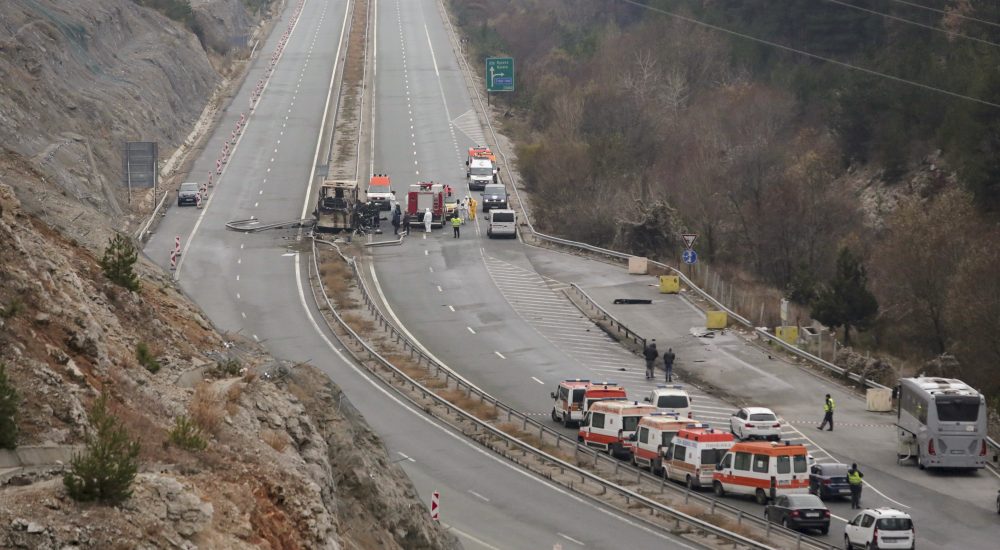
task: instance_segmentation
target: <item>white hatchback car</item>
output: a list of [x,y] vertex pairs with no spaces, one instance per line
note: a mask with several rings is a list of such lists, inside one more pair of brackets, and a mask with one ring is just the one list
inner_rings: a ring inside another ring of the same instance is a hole
[[895,509],[888,508],[864,509],[845,526],[844,545],[846,549],[858,548],[901,549],[911,550],[915,548],[915,533],[910,515]]
[[774,412],[767,408],[759,407],[747,407],[737,410],[731,417],[731,432],[740,439],[753,439],[758,438],[776,441],[781,439],[781,424]]

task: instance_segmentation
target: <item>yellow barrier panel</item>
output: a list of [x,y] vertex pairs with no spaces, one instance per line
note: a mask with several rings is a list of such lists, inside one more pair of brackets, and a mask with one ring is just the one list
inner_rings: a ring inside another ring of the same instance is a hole
[[798,339],[798,326],[780,326],[775,328],[775,336],[788,344],[795,345]]
[[659,278],[659,289],[660,293],[671,294],[675,294],[679,293],[680,287],[680,283],[679,276],[673,275],[661,275]]
[[716,311],[710,310],[706,312],[706,329],[723,329],[727,327],[728,322],[727,313],[723,311]]

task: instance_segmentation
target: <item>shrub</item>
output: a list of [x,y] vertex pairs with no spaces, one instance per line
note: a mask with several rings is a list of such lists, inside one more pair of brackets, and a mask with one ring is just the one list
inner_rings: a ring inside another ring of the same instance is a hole
[[0,363],[0,448],[14,450],[17,445],[18,428],[16,420],[18,411],[19,399],[16,390],[10,383],[6,374],[6,365]]
[[200,427],[193,421],[183,414],[175,419],[175,424],[169,433],[169,438],[170,442],[184,449],[191,451],[199,451],[207,448],[207,442]]
[[216,378],[228,378],[240,376],[241,372],[241,363],[235,359],[228,359],[224,361],[217,361],[215,367],[210,370],[209,374]]
[[63,481],[70,497],[78,501],[95,501],[106,504],[117,504],[131,497],[131,487],[138,469],[138,457],[140,450],[140,442],[131,438],[119,419],[107,410],[107,396],[101,396],[92,407],[89,415],[92,431],[87,435],[85,451],[73,457],[70,470],[64,474]]
[[215,434],[219,428],[223,417],[223,406],[221,396],[211,388],[209,384],[203,383],[196,388],[195,393],[189,405],[189,413],[194,422],[207,433]]
[[138,276],[135,272],[134,268],[138,255],[137,249],[129,238],[121,234],[117,234],[109,240],[109,244],[100,262],[105,275],[116,284],[134,292],[139,290],[140,284]]
[[161,365],[153,355],[148,346],[145,342],[140,342],[136,348],[136,355],[137,361],[151,373],[155,374],[161,369]]
[[6,319],[10,319],[22,311],[23,311],[24,307],[23,301],[17,297],[12,297],[0,312],[0,317]]

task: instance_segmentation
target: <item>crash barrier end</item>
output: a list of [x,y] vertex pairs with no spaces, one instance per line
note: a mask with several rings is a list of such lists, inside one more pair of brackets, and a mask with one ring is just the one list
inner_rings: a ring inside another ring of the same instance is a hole
[[728,316],[726,311],[710,310],[706,312],[706,329],[726,329],[728,322]]
[[674,275],[661,275],[659,278],[659,291],[663,294],[677,294],[680,290],[680,280],[678,276]]

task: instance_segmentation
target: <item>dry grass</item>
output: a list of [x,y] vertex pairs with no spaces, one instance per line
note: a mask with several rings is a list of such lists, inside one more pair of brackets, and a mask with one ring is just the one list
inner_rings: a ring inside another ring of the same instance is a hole
[[280,453],[284,451],[287,447],[289,442],[287,434],[281,431],[268,429],[261,430],[260,436],[261,440],[268,444],[270,446],[276,451]]
[[353,272],[338,256],[324,258],[319,269],[322,283],[327,293],[334,301],[339,309],[356,309],[359,303],[351,296]]
[[713,524],[751,539],[763,542],[770,542],[759,536],[755,530],[739,524],[718,514],[712,514],[703,508],[687,505],[680,505],[675,507],[679,511],[696,518]]
[[495,420],[498,416],[496,408],[492,405],[481,401],[475,398],[467,396],[464,391],[456,389],[440,389],[434,393],[460,408],[482,420],[488,421]]
[[356,313],[345,313],[341,315],[341,318],[359,334],[367,338],[375,329],[376,323]]
[[210,384],[202,383],[197,386],[188,409],[189,415],[202,430],[213,435],[218,433],[224,415],[223,396],[212,388]]

